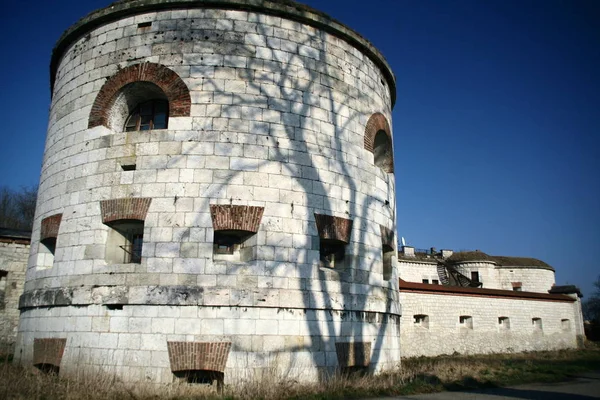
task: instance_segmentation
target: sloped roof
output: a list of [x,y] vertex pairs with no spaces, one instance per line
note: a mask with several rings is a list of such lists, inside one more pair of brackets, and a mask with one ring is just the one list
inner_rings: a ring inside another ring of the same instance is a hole
[[495,289],[490,289],[444,285],[438,285],[413,282],[409,282],[399,279],[399,291],[404,292],[427,293],[445,295],[457,295],[479,297],[506,298],[511,298],[529,300],[539,300],[565,302],[574,302],[575,299],[565,294],[551,293],[543,293],[505,290]]
[[483,252],[477,250],[475,251],[465,251],[453,253],[447,260],[450,262],[457,262],[478,261],[488,261],[496,263],[495,257],[490,256]]
[[493,257],[499,265],[507,267],[539,267],[545,269],[549,269],[553,271],[555,269],[543,261],[534,258],[522,257],[496,256]]

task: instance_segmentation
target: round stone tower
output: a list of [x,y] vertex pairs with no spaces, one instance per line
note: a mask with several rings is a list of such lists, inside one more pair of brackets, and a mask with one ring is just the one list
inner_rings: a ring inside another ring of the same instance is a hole
[[382,55],[356,32],[316,10],[291,1],[259,0],[128,0],[91,13],[66,31],[57,44],[51,60],[51,107],[25,291],[20,301],[21,317],[16,358],[24,364],[67,373],[97,369],[116,374],[124,381],[170,382],[179,379],[234,381],[273,371],[307,381],[337,370],[382,370],[399,364],[399,317],[391,111],[395,98],[395,78]]

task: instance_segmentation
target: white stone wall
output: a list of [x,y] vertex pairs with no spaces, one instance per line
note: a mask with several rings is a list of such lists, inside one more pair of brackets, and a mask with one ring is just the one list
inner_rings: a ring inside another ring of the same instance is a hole
[[[458,353],[463,354],[552,350],[577,347],[579,338],[583,337],[582,325],[578,312],[579,302],[563,302],[525,299],[503,298],[487,296],[417,293],[400,292],[400,300],[403,306],[401,326],[402,357],[427,356]],[[414,315],[428,315],[428,329],[414,324]],[[471,316],[473,325],[472,329],[461,327],[459,320],[460,316]],[[510,329],[503,329],[499,324],[498,317],[509,317]],[[535,330],[532,322],[532,318],[542,318],[542,331]],[[562,320],[569,320],[567,329]]]
[[471,273],[475,271],[479,273],[479,278],[483,288],[498,289],[500,288],[498,277],[498,273],[495,268],[497,264],[483,261],[477,261],[473,262],[467,262],[457,263],[456,265],[460,270],[464,271],[466,276],[471,279]]
[[[233,345],[229,355],[225,372],[226,382],[233,382],[263,373],[272,378],[279,376],[287,379],[316,380],[320,374],[333,373],[338,366],[335,341],[353,341],[359,334],[362,341],[370,342],[372,347],[371,360],[381,369],[395,367],[398,362],[399,342],[396,338],[399,328],[396,320],[381,321],[380,314],[366,314],[275,308],[221,307],[126,306],[121,310],[110,310],[103,306],[93,305],[88,307],[72,307],[26,310],[21,321],[21,328],[25,341],[22,346],[27,359],[33,357],[33,338],[66,338],[67,342],[61,364],[61,372],[71,373],[82,367],[88,371],[99,370],[117,374],[127,381],[151,380],[156,383],[169,383],[174,381],[167,350],[167,341],[231,341]],[[320,332],[323,336],[315,336],[314,332]]]
[[398,259],[398,269],[400,278],[408,282],[416,282],[421,283],[423,279],[428,279],[431,284],[432,279],[440,280],[437,269],[437,264],[435,261],[431,262],[422,262],[403,259]]
[[0,270],[8,272],[5,277],[0,278],[0,354],[7,352],[12,352],[14,344],[16,340],[19,317],[19,310],[18,308],[19,298],[23,291],[27,261],[30,249],[30,245],[17,243],[11,240],[0,241]]
[[[483,288],[492,289],[513,290],[512,282],[522,282],[521,290],[529,292],[547,293],[555,283],[555,272],[549,269],[532,266],[527,267],[519,266],[499,266],[493,263],[480,261],[458,263],[457,266],[463,270],[469,279],[472,271],[478,271]],[[402,257],[399,261],[398,267],[400,278],[408,282],[416,282],[421,283],[423,279],[429,279],[430,284],[434,278],[439,280],[438,274],[437,264],[423,260],[408,260]]]
[[[383,280],[380,224],[395,231],[395,177],[374,166],[373,154],[364,149],[365,123],[374,112],[383,113],[391,124],[391,94],[385,77],[373,61],[342,39],[292,20],[240,11],[194,9],[145,13],[102,25],[79,38],[65,53],[57,68],[33,234],[33,248],[27,271],[26,291],[54,288],[90,288],[84,302],[93,303],[92,288],[114,286],[135,287],[176,286],[197,287],[224,295],[210,306],[230,307],[230,289],[248,299],[248,315],[259,315],[262,292],[271,291],[286,302],[279,307],[311,310],[324,318],[307,331],[298,320],[288,336],[303,338],[297,352],[310,351],[311,338],[328,337],[340,329],[327,322],[325,310],[344,312],[374,311],[398,315],[396,257],[391,279]],[[144,62],[158,63],[176,72],[191,91],[191,117],[169,118],[169,130],[121,133],[102,127],[87,129],[91,107],[102,85],[121,68]],[[126,197],[152,197],[144,228],[143,263],[107,265],[104,254],[109,228],[101,222],[99,201]],[[257,261],[243,263],[212,260],[213,232],[209,204],[232,204],[264,207],[264,215],[256,237]],[[101,315],[77,315],[88,310],[66,307],[55,310],[28,310],[22,320],[20,340],[23,362],[29,362],[33,337],[68,337],[66,358],[74,346],[88,347],[88,340],[99,340],[101,333],[93,330],[93,319]],[[353,219],[354,225],[346,252],[347,270],[335,271],[319,268],[318,236],[313,213]],[[382,355],[371,365],[375,370],[399,360],[398,331],[381,327],[377,336],[367,327],[348,333],[355,340],[375,340]],[[62,212],[53,267],[40,269],[37,252],[41,219]],[[116,340],[113,335],[106,346],[89,356],[102,359],[123,341],[146,342],[129,324]],[[154,366],[152,353],[144,353],[144,365],[165,372],[163,347]],[[250,319],[244,336],[262,335],[267,326]],[[204,334],[174,333],[188,340],[206,340]],[[249,349],[238,334],[232,338],[236,349]],[[123,171],[120,163],[136,163],[136,171]],[[274,353],[297,348],[274,345]],[[136,316],[155,309],[138,306]],[[151,28],[138,29],[138,23],[152,21]],[[45,323],[35,320],[46,313],[53,314]],[[163,344],[170,333],[155,332]],[[229,335],[222,321],[223,333],[210,336],[215,338]],[[139,351],[135,346],[118,349]],[[193,324],[204,325],[200,316]]]
[[547,293],[555,283],[555,273],[551,270],[542,268],[515,266],[517,267],[503,266],[498,269],[499,285],[499,289],[512,290],[512,282],[521,282],[522,284],[521,291]]

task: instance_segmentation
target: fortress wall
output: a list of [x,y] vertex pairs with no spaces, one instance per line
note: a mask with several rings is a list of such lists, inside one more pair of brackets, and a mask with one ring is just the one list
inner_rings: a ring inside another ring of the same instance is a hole
[[[578,342],[583,336],[581,320],[578,314],[578,301],[553,301],[526,299],[502,298],[491,296],[471,296],[463,294],[436,294],[403,292],[401,289],[400,300],[403,306],[403,313],[401,319],[402,357],[429,356],[458,353],[463,354],[497,353],[552,350],[578,347]],[[415,324],[414,315],[428,315],[428,328]],[[472,329],[460,323],[460,316],[470,316],[472,320]],[[510,329],[505,329],[499,322],[499,317],[509,317]],[[535,328],[532,318],[540,318],[542,326],[541,330]]]
[[516,267],[504,266],[497,270],[499,278],[500,289],[513,290],[512,282],[517,282],[521,283],[522,291],[546,293],[550,290],[555,283],[555,273],[551,270],[532,267]]
[[[365,366],[374,371],[394,367],[399,361],[398,304],[396,257],[391,257],[390,272],[384,276],[381,226],[395,234],[395,198],[394,175],[375,165],[373,149],[366,149],[369,124],[390,132],[393,84],[372,59],[340,37],[289,18],[246,11],[198,8],[167,10],[163,10],[124,16],[89,29],[66,46],[56,63],[51,110],[25,292],[21,302],[20,362],[27,364],[46,359],[35,355],[35,339],[66,339],[60,369],[110,364],[124,380],[139,380],[141,367],[152,369],[155,382],[169,382],[174,378],[165,362],[169,338],[189,342],[231,342],[231,358],[225,366],[226,379],[264,366],[254,360],[264,355],[288,357],[311,354],[309,377],[345,365],[326,354],[340,343],[364,343],[369,356]],[[167,130],[122,132],[125,117],[113,108],[127,101],[118,95],[97,108],[105,94],[136,73],[168,89],[180,78],[189,92],[189,108],[179,96],[173,102]],[[216,222],[210,205],[262,208],[262,216],[252,240],[252,253],[246,261],[212,257]],[[133,214],[144,222],[141,264],[107,262],[112,231],[103,206],[122,199],[132,199],[148,208]],[[320,239],[330,231],[318,231],[315,213],[348,221],[344,265],[326,269],[320,261]],[[54,257],[38,252],[39,241],[50,232],[57,238]],[[268,341],[267,348],[247,338],[267,332],[289,339]],[[127,351],[125,358],[110,359],[111,349]],[[237,319],[242,306],[251,318],[245,322]],[[147,317],[165,319],[166,329]],[[191,317],[182,322],[175,318],[182,313]],[[348,325],[346,313],[359,319]],[[293,310],[292,323],[287,313],[279,310]],[[146,341],[158,347],[147,351]],[[286,372],[290,364],[283,363],[280,372]],[[135,171],[121,168],[135,163]],[[52,352],[64,345],[55,341]],[[129,313],[126,322],[118,312]]]
[[440,280],[439,279],[436,262],[430,263],[413,262],[405,259],[400,259],[398,262],[399,275],[401,279],[410,282],[422,282],[423,279],[428,279],[430,283],[432,279]]
[[19,312],[18,307],[19,297],[23,292],[25,273],[30,247],[27,241],[23,241],[0,238],[0,354],[4,354],[5,352],[12,353],[14,344],[16,340],[19,317]]

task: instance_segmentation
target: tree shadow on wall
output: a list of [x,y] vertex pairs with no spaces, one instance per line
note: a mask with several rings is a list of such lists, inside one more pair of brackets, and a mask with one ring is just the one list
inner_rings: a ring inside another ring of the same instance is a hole
[[[287,253],[270,261],[251,265],[227,264],[227,274],[241,276],[249,271],[269,277],[288,276],[290,266],[294,266],[293,276],[302,280],[304,310],[323,310],[331,315],[339,310],[367,311],[374,304],[385,304],[385,310],[377,309],[382,317],[365,333],[369,323],[342,323],[343,332],[336,331],[336,319],[332,317],[318,323],[304,318],[312,343],[284,349],[293,352],[309,351],[315,365],[324,365],[319,353],[334,352],[336,340],[359,342],[374,339],[371,365],[379,363],[389,321],[387,316],[396,300],[393,281],[397,276],[378,284],[373,272],[381,273],[381,247],[371,239],[379,236],[378,221],[395,230],[394,176],[362,161],[368,154],[362,147],[366,121],[375,112],[390,113],[385,93],[375,98],[376,89],[387,93],[388,87],[375,88],[368,86],[368,62],[356,58],[342,40],[297,22],[285,21],[286,30],[268,24],[282,19],[248,13],[256,23],[233,19],[233,31],[197,30],[191,20],[178,24],[178,29],[183,29],[182,40],[196,40],[193,52],[205,55],[196,59],[194,80],[202,79],[202,95],[211,100],[194,102],[213,110],[215,117],[195,117],[192,128],[199,131],[197,141],[214,140],[215,145],[227,148],[244,147],[237,136],[241,135],[253,145],[269,148],[265,159],[257,159],[253,166],[225,172],[222,183],[211,186],[200,208],[208,210],[210,203],[256,205],[266,200],[255,200],[254,187],[246,187],[243,195],[234,190],[234,183],[244,182],[244,172],[265,172],[290,178],[291,186],[280,189],[278,203],[289,204],[289,219],[303,221],[313,239],[319,239],[313,215],[319,213],[340,216],[354,221],[353,235],[349,244],[348,266],[341,273],[320,268],[318,249],[278,249]],[[282,218],[271,214],[266,206],[261,228],[268,234],[274,231],[284,232]],[[339,296],[333,294],[333,286],[342,288]],[[273,36],[275,27],[285,38]],[[212,264],[212,258],[205,254],[207,266]],[[253,351],[239,346],[233,351]],[[242,150],[246,161],[251,155]],[[247,44],[250,35],[255,44]],[[206,60],[218,60],[209,66]],[[195,226],[203,226],[198,219]]]

